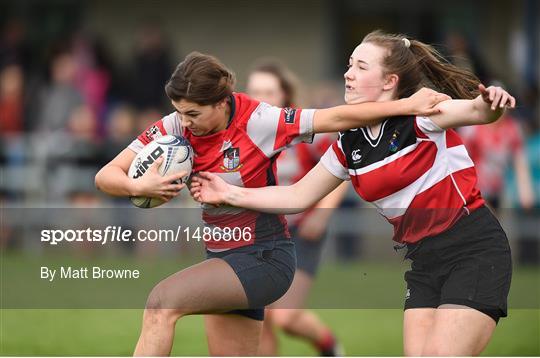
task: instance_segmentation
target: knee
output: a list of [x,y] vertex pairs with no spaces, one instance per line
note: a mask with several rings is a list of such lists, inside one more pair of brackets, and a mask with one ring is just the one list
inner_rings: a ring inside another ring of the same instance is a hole
[[174,323],[185,314],[184,310],[167,303],[167,302],[164,298],[163,288],[159,284],[154,287],[149,295],[145,306],[144,315],[144,321],[148,324]]
[[286,331],[292,327],[297,319],[300,311],[297,309],[277,309],[272,311],[272,318],[274,325]]

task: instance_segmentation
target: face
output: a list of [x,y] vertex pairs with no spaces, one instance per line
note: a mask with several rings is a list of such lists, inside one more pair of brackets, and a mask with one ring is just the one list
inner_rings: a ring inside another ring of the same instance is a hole
[[247,93],[253,98],[259,101],[265,102],[271,105],[283,108],[285,100],[285,94],[282,90],[278,78],[272,74],[265,72],[254,72],[249,76],[247,86]]
[[344,75],[345,83],[345,94],[344,99],[347,104],[353,104],[371,101],[380,101],[392,99],[387,97],[391,94],[392,86],[389,87],[389,76],[384,74],[384,70],[381,65],[383,57],[385,54],[385,49],[370,43],[362,43],[355,48],[349,60],[348,69]]
[[182,126],[188,129],[195,136],[203,136],[212,134],[226,128],[228,117],[228,107],[227,100],[224,100],[214,105],[206,105],[202,106],[184,99],[179,100],[181,101],[172,101],[173,105],[181,116]]

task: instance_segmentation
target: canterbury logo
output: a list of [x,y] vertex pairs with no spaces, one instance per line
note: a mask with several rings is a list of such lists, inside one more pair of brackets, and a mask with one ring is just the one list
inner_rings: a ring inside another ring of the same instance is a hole
[[357,150],[353,150],[351,156],[353,160],[353,161],[357,161],[361,160],[362,156],[360,153],[360,149],[355,149]]

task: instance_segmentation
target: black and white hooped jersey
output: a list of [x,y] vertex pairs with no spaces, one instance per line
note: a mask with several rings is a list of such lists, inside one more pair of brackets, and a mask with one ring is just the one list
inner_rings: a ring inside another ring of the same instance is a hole
[[382,123],[379,134],[375,137],[369,128],[359,128],[340,133],[339,138],[328,150],[321,160],[325,168],[335,176],[344,180],[350,180],[360,197],[374,205],[378,210],[394,227],[394,240],[399,242],[414,243],[426,237],[438,234],[449,228],[461,217],[482,206],[484,202],[476,185],[477,179],[474,165],[456,131],[452,130],[443,130],[428,118],[424,117],[405,116],[387,119]]

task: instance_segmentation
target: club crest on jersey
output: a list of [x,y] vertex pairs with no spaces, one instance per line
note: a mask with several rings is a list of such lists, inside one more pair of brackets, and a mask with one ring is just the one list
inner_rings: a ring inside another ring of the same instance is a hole
[[150,141],[152,141],[162,136],[162,135],[158,126],[154,125],[152,126],[146,130],[145,134],[146,138]]
[[221,166],[221,169],[228,172],[240,170],[239,169],[244,165],[240,163],[240,148],[239,148],[232,147],[225,150],[224,153],[223,166]]
[[290,124],[294,124],[295,120],[296,109],[290,108],[289,109],[288,107],[283,109],[284,113],[284,117],[285,123]]
[[399,131],[395,130],[393,133],[391,138],[389,142],[389,149],[391,152],[395,152],[397,151],[399,146],[399,142],[397,138],[400,133]]

